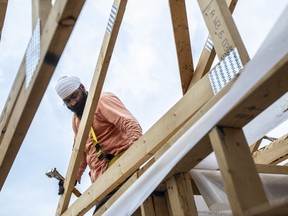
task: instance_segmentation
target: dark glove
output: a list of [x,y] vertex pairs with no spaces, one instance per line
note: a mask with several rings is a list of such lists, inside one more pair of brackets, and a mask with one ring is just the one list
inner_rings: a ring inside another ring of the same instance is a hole
[[64,193],[64,188],[63,184],[64,186],[64,181],[63,180],[59,180],[59,184],[58,182],[59,187],[58,191],[58,195],[60,195]]

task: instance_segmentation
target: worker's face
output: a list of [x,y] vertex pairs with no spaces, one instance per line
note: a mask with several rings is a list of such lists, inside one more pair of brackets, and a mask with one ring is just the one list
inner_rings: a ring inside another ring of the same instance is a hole
[[77,115],[77,117],[81,118],[84,110],[85,105],[87,98],[87,92],[86,92],[84,87],[81,86],[69,96],[67,97],[63,100],[67,107],[69,109]]

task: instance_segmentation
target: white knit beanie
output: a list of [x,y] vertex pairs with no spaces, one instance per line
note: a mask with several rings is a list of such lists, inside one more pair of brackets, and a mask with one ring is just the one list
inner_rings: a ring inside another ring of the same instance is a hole
[[81,83],[80,79],[77,77],[73,76],[69,77],[68,76],[64,76],[59,79],[57,84],[55,88],[58,95],[63,99],[64,99],[70,95],[76,90],[77,90]]

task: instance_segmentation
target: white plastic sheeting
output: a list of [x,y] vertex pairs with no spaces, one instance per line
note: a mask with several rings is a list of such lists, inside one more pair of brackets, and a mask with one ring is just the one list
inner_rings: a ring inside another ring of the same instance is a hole
[[[216,170],[208,170],[194,169],[190,171],[192,177],[196,184],[208,207],[212,211],[219,211],[230,210],[230,206],[224,187],[222,180],[220,171]],[[267,195],[267,197],[271,205],[278,204],[283,202],[288,201],[288,175],[270,174],[260,174],[260,178],[263,184],[264,189]]]
[[[268,37],[264,42],[262,46],[255,56],[246,66],[244,70],[227,94],[221,99],[207,112],[189,129],[184,133],[182,137],[176,141],[174,145],[170,148],[128,189],[123,194],[103,215],[107,216],[122,215],[120,216],[131,215],[145,200],[162,181],[165,177],[173,168],[200,140],[203,137],[240,101],[243,100],[244,96],[269,72],[269,69],[275,66],[279,60],[288,55],[288,17],[283,13]],[[271,58],[271,53],[273,50],[273,58]]]

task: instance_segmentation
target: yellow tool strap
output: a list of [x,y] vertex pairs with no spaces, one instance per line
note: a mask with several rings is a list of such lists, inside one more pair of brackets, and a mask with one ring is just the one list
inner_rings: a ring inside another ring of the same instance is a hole
[[126,149],[125,151],[123,151],[120,153],[114,156],[112,160],[109,161],[108,167],[110,167],[121,155],[125,153]]
[[[96,148],[98,158],[100,158],[102,153],[102,151],[99,144],[98,145],[98,141],[96,135],[92,126],[91,126],[90,130],[94,141],[94,144]],[[74,119],[75,125],[76,127],[77,123],[78,119],[77,119],[76,115],[74,115]]]
[[[113,159],[109,161],[108,167],[110,167],[122,154],[126,151],[122,151],[122,152],[116,155],[112,158]],[[94,130],[92,126],[91,126],[90,130],[94,141],[95,146],[98,145],[100,147],[98,143],[98,141]],[[97,153],[98,159],[102,153],[102,151],[100,148],[97,152]],[[75,120],[75,125],[77,125],[77,118],[78,117],[74,116]]]
[[93,139],[95,142],[96,145],[98,142],[96,135],[92,126],[90,129]]

